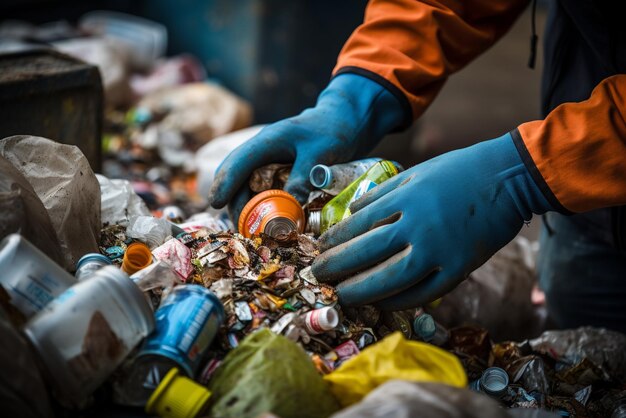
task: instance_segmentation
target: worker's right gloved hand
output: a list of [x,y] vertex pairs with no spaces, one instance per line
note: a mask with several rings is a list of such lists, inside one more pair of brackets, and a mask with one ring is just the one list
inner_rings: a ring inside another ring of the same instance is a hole
[[340,304],[347,306],[376,304],[382,309],[399,310],[422,305],[440,297],[451,290],[502,247],[516,236],[525,221],[529,221],[534,213],[541,214],[553,209],[522,160],[511,135],[507,134],[501,137],[442,155],[413,167],[375,187],[350,206],[352,215],[332,227],[320,237],[320,247],[323,252],[313,263],[312,270],[318,281],[336,283]]
[[254,170],[270,163],[294,163],[285,191],[295,196],[301,203],[305,202],[312,187],[309,182],[309,172],[315,164],[333,164],[357,159],[366,155],[384,135],[401,125],[407,115],[399,100],[383,86],[365,77],[349,73],[336,76],[319,96],[316,106],[306,110],[297,116],[269,125],[253,138],[233,151],[222,163],[217,170],[210,194],[211,205],[217,209],[229,204],[231,217],[236,226],[240,211],[252,195],[247,181]]

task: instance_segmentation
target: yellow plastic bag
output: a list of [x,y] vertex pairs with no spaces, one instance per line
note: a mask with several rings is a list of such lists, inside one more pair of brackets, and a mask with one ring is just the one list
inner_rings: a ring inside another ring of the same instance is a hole
[[377,343],[366,348],[359,354],[343,363],[338,369],[323,378],[331,385],[332,391],[344,408],[359,401],[378,386],[392,379],[398,379],[419,382],[435,382],[442,383],[457,387],[467,387],[467,378],[463,368],[458,358],[451,354],[430,344],[406,340],[400,332],[395,332]]

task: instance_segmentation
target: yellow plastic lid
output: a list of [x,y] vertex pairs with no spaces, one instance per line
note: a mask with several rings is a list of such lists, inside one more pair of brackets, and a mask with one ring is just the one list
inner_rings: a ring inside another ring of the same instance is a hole
[[152,394],[146,405],[145,410],[147,414],[155,414],[162,418],[193,418],[204,412],[208,404],[211,393],[208,389],[203,386],[184,376],[179,376],[180,371],[176,368],[172,368],[166,375],[159,385]]

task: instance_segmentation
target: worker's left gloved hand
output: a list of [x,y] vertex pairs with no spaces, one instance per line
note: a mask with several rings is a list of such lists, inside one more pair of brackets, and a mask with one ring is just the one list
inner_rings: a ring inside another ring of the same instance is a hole
[[382,309],[398,310],[422,305],[447,293],[513,238],[533,213],[540,214],[552,209],[525,167],[509,133],[499,138],[445,154],[411,168],[376,187],[351,205],[352,215],[327,231],[320,239],[322,253],[315,261],[312,267],[314,274],[320,282],[341,282],[337,287],[340,303],[350,306],[375,303]]
[[210,192],[213,207],[220,208],[228,204],[233,221],[236,225],[241,210],[251,197],[248,180],[254,170],[271,163],[294,163],[285,190],[293,195],[304,205],[312,188],[309,179],[310,169],[317,164],[334,164],[360,158],[366,155],[385,134],[400,126],[406,117],[405,109],[396,96],[380,84],[360,75],[345,73],[334,77],[328,86],[320,95],[316,105],[296,116],[269,125],[253,138],[236,149],[224,160],[216,172],[215,179]]

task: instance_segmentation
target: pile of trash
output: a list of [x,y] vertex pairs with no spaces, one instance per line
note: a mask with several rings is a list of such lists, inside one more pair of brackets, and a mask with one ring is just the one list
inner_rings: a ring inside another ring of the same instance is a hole
[[[264,417],[482,417],[540,417],[617,418],[626,416],[626,336],[611,331],[589,328],[548,332],[523,342],[492,342],[513,338],[511,322],[534,327],[529,333],[536,336],[544,320],[523,297],[533,286],[515,251],[506,248],[439,303],[406,311],[385,313],[372,306],[340,307],[334,287],[317,281],[309,268],[319,252],[316,236],[349,214],[349,204],[368,190],[352,182],[364,175],[370,188],[403,170],[399,164],[374,158],[338,165],[313,167],[310,180],[315,189],[304,208],[280,192],[289,176],[289,165],[274,164],[255,171],[249,184],[261,208],[260,196],[282,197],[293,209],[289,218],[273,224],[251,208],[243,228],[233,224],[224,211],[207,210],[207,195],[215,168],[230,151],[256,134],[262,127],[249,127],[253,117],[250,105],[211,79],[194,56],[165,57],[168,33],[156,22],[111,12],[94,12],[83,16],[75,27],[63,22],[38,28],[19,21],[0,24],[0,49],[22,48],[32,39],[98,66],[103,78],[105,101],[103,173],[94,175],[80,150],[42,138],[18,136],[0,140],[0,285],[1,397],[6,416],[105,416],[111,410],[161,416]],[[510,313],[498,315],[504,302]]]

